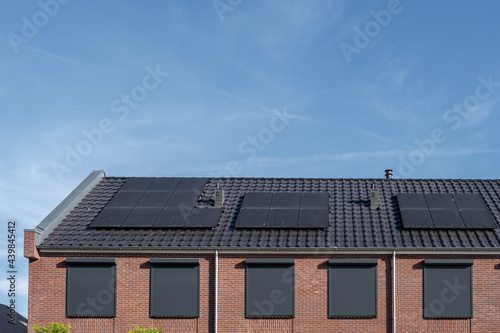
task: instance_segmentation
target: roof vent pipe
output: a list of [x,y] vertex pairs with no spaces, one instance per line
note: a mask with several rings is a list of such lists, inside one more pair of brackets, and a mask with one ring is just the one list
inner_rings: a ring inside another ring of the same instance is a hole
[[385,170],[385,175],[386,179],[392,179],[393,175],[393,171],[392,169],[389,169]]
[[224,191],[222,187],[219,187],[219,183],[217,183],[217,186],[215,190],[215,200],[214,207],[217,208],[222,208],[222,206],[224,202]]

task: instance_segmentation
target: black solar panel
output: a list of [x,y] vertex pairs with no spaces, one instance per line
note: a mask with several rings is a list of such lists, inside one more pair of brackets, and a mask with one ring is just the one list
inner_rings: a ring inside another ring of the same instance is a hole
[[154,225],[156,220],[160,214],[163,208],[135,208],[125,220],[121,227],[140,228],[150,228]]
[[401,194],[397,194],[397,199],[400,209],[423,209],[427,210],[428,208],[427,203],[423,194],[421,193],[399,193]]
[[[265,227],[270,228],[326,228],[329,224],[329,194],[325,192],[310,193],[290,192],[246,192],[235,228],[261,228]],[[302,217],[299,215],[302,210]],[[260,210],[257,212],[252,210]]]
[[285,193],[274,193],[272,198],[271,205],[272,208],[298,208],[300,204],[301,200],[300,193],[289,193],[283,192]]
[[458,210],[446,209],[431,209],[430,212],[435,228],[440,229],[465,229],[466,227]]
[[180,182],[180,178],[156,178],[149,187],[148,190],[151,191],[174,191],[179,183]]
[[269,228],[297,228],[298,222],[299,212],[298,208],[289,209],[291,208],[271,208],[270,211],[266,226]]
[[425,198],[427,202],[428,207],[432,210],[435,209],[440,209],[457,210],[457,207],[455,203],[451,194],[425,194]]
[[466,226],[470,229],[494,229],[498,227],[497,223],[493,219],[489,211],[487,210],[474,210],[470,209],[468,210],[464,210],[460,211],[460,213]]
[[133,208],[104,208],[89,226],[94,227],[120,227],[125,219],[126,219],[131,212]]
[[120,189],[120,191],[146,191],[151,183],[153,182],[154,178],[139,177],[137,178],[131,178],[127,179],[127,180]]
[[180,209],[176,207],[167,207],[162,210],[153,227],[158,228],[179,228],[184,227],[193,209],[187,210]]
[[173,192],[169,191],[150,191],[148,190],[136,205],[136,208],[163,208],[166,204]]
[[199,196],[191,192],[174,192],[170,197],[165,206],[166,207],[189,207],[192,209],[196,203],[198,197]]
[[135,207],[135,206],[141,198],[143,196],[144,192],[134,191],[128,191],[120,192],[119,190],[106,206],[107,208],[111,208],[126,207],[131,208]]
[[301,193],[301,197],[300,206],[301,209],[306,208],[324,208],[329,206],[329,194],[325,192],[319,192],[315,193]]
[[434,226],[429,210],[419,209],[403,209],[400,211],[402,219],[404,228],[432,229]]
[[255,209],[251,208],[241,208],[239,212],[237,220],[235,224],[235,228],[265,228],[267,221],[270,209],[266,208],[259,208]]
[[217,226],[222,209],[206,208],[195,208],[192,212],[185,226],[187,228],[213,228]]
[[209,179],[203,178],[182,178],[176,188],[176,192],[185,191],[185,192],[198,193],[195,195],[199,196],[202,192],[208,180]]
[[249,192],[245,194],[244,199],[242,204],[242,208],[269,208],[271,204],[273,194],[272,193],[264,192]]
[[[398,194],[397,197],[403,223],[403,227],[409,229],[423,229],[428,228],[454,230],[455,229],[491,229],[498,228],[480,194],[461,194],[439,193],[428,194]],[[424,198],[427,206],[422,208],[423,203],[422,198]],[[429,222],[429,215],[431,219]]]
[[481,195],[479,194],[453,194],[453,199],[454,197],[457,207],[458,205],[459,210],[468,209],[472,209],[487,210],[487,208],[485,204]]
[[298,228],[327,228],[329,225],[329,209],[327,208],[318,209],[312,208],[301,208],[300,210],[298,224]]

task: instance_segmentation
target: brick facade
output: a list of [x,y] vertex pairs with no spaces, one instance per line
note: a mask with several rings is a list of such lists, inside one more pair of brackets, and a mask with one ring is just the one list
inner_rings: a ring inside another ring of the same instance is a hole
[[[29,327],[35,324],[46,325],[53,321],[72,326],[72,332],[96,333],[101,332],[126,332],[137,325],[163,328],[165,332],[213,332],[214,323],[215,267],[215,253],[184,254],[180,253],[70,253],[41,253],[39,260],[30,259],[29,302]],[[390,254],[355,255],[321,254],[227,254],[219,252],[218,332],[392,332],[392,271]],[[397,300],[397,332],[498,332],[500,327],[500,255],[398,255],[396,264]],[[66,284],[66,257],[116,257],[117,267],[117,318],[65,318]],[[200,258],[200,318],[191,319],[149,319],[149,298],[150,266],[148,261],[152,258]],[[378,258],[378,317],[371,319],[328,319],[327,314],[328,299],[327,284],[328,268],[327,261],[333,258]],[[295,258],[295,317],[286,319],[245,319],[245,260],[249,258]],[[423,319],[423,259],[437,259],[474,259],[473,272],[473,289],[474,319]]]

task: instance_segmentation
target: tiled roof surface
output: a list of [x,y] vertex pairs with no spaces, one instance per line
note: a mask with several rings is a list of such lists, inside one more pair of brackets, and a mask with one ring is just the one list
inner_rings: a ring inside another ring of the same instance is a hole
[[[226,198],[218,225],[215,229],[101,229],[88,227],[91,222],[127,179],[122,178],[105,177],[42,243],[40,247],[206,247],[233,248],[237,247],[268,248],[459,248],[500,248],[500,229],[488,230],[403,230],[398,206],[395,197],[397,193],[477,193],[481,194],[496,223],[500,224],[500,180],[470,180],[374,179],[316,179],[294,178],[233,178],[209,179],[198,204],[203,205],[214,197],[217,182],[224,188]],[[328,192],[330,197],[330,225],[328,229],[315,230],[311,229],[234,229],[236,218],[245,192]],[[370,189],[373,184],[380,192],[380,208],[374,211],[370,209]]]

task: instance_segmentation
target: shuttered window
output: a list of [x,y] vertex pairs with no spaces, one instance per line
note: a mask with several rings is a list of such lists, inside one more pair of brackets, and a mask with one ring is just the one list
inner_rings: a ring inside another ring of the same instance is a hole
[[432,260],[425,260],[424,273],[424,318],[473,318],[472,277],[472,270],[473,260],[443,260],[436,259]]
[[348,259],[329,260],[328,293],[328,315],[332,318],[336,317],[340,318],[353,317],[373,318],[377,316],[377,259],[360,259],[356,260]]
[[246,259],[246,318],[269,317],[294,317],[294,260],[290,259]]
[[151,269],[150,304],[150,317],[199,317],[200,279],[199,259],[150,259]]
[[66,307],[66,313],[68,317],[116,317],[116,264],[115,259],[81,258],[67,258],[67,284]]

